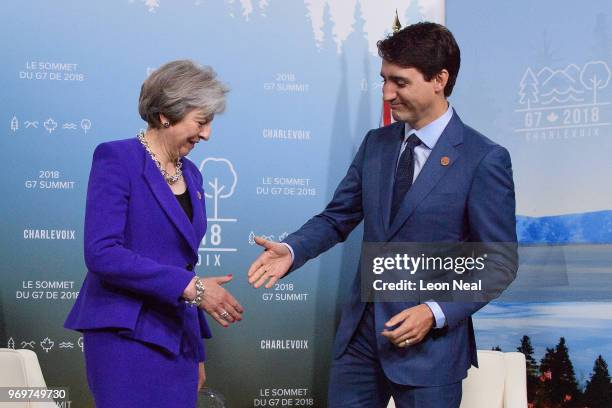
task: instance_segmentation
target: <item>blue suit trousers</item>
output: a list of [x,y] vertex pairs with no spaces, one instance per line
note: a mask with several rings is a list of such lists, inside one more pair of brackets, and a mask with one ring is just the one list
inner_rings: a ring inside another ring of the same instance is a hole
[[328,399],[328,408],[382,408],[386,407],[392,395],[397,408],[459,408],[462,395],[462,383],[458,382],[443,386],[417,387],[406,385],[395,384],[386,377],[377,354],[377,347],[373,305],[370,303],[366,308],[360,323],[345,352],[337,359],[333,360],[330,376]]

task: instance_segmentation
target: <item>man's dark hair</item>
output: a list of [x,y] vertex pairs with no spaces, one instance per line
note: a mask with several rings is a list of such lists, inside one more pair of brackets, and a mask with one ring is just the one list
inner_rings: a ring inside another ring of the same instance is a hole
[[460,66],[460,50],[451,32],[442,25],[430,22],[421,22],[406,27],[382,40],[377,42],[379,56],[389,62],[405,68],[416,68],[428,82],[437,74],[444,69],[448,70],[449,76],[444,92],[446,97],[451,95]]

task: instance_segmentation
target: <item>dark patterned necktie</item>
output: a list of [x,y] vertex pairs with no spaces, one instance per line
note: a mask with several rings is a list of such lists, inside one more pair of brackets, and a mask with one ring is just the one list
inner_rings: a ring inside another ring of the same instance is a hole
[[397,213],[406,194],[409,190],[412,184],[414,175],[414,148],[421,144],[421,140],[414,134],[411,134],[408,138],[404,151],[401,155],[397,166],[393,191],[393,196],[391,210],[391,221],[392,223]]

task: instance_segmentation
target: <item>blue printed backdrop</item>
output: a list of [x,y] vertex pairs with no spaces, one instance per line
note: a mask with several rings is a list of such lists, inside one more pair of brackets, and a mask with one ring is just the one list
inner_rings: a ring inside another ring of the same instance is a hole
[[[515,350],[524,334],[530,336],[538,361],[565,336],[579,386],[584,388],[590,377],[595,359],[601,354],[608,363],[612,357],[612,346],[609,340],[612,323],[610,298],[612,293],[612,190],[610,186],[612,141],[612,49],[610,25],[612,4],[603,0],[579,4],[551,1],[517,1],[510,3],[470,0],[446,4],[447,25],[453,32],[462,48],[462,68],[453,100],[464,121],[508,148],[512,157],[517,196],[517,232],[526,249],[540,248],[546,260],[555,266],[556,282],[548,287],[533,288],[531,302],[499,302],[488,306],[479,313],[475,322],[479,348],[499,347],[505,351]],[[522,259],[517,283],[539,269],[530,267],[528,259]]]
[[[610,5],[602,0],[583,6],[560,6],[553,2],[501,4],[475,0],[444,5],[442,0],[303,0],[142,0],[103,2],[51,2],[5,1],[2,14],[1,123],[5,125],[1,144],[8,174],[3,183],[0,306],[0,345],[36,350],[49,385],[71,387],[73,406],[91,406],[85,381],[80,335],[60,328],[86,273],[82,258],[82,231],[87,178],[93,149],[101,141],[131,137],[144,125],[136,113],[140,85],[151,70],[172,59],[187,58],[212,66],[230,87],[227,113],[214,118],[212,141],[199,146],[189,157],[201,168],[205,180],[209,230],[200,247],[199,275],[235,274],[228,287],[246,307],[245,321],[229,329],[214,328],[214,338],[209,341],[208,384],[225,394],[230,407],[270,406],[278,399],[286,405],[324,406],[332,339],[339,309],[355,270],[361,233],[358,229],[351,238],[268,291],[253,291],[246,283],[245,272],[259,251],[251,240],[256,233],[278,241],[324,207],[344,173],[366,130],[378,126],[380,113],[379,61],[375,43],[389,30],[396,7],[403,24],[422,20],[445,21],[456,35],[464,57],[456,91],[451,100],[464,121],[512,151],[518,202],[518,231],[522,243],[534,245],[560,244],[565,286],[547,292],[542,303],[494,303],[481,312],[476,322],[480,348],[499,346],[506,351],[514,350],[523,334],[531,335],[537,359],[561,336],[566,335],[581,385],[587,380],[595,357],[600,353],[609,360],[612,350],[603,340],[611,328],[609,304],[584,302],[598,287],[606,297],[610,262],[612,191],[608,186],[612,165],[609,159],[612,113],[609,68],[612,64],[608,28]],[[581,330],[565,331],[567,323]]]
[[0,344],[36,350],[50,386],[70,386],[73,406],[89,406],[82,357],[82,338],[60,327],[84,278],[85,268],[82,259],[82,231],[87,178],[94,147],[102,141],[132,137],[144,126],[136,111],[140,85],[151,70],[172,59],[187,58],[212,66],[230,87],[227,113],[214,118],[212,139],[190,155],[205,177],[209,230],[200,247],[199,275],[235,274],[228,287],[246,308],[245,321],[227,330],[214,326],[214,339],[208,342],[208,383],[226,396],[230,407],[282,405],[324,406],[331,346],[340,300],[351,279],[357,259],[358,231],[351,242],[328,253],[271,290],[253,291],[246,282],[246,269],[259,252],[252,242],[255,234],[278,240],[325,206],[367,129],[378,126],[380,107],[379,63],[375,43],[389,31],[396,7],[403,22],[426,19],[442,22],[444,13],[442,1],[282,1],[278,0],[126,1],[109,2],[8,2],[2,6],[3,51],[2,82],[4,93],[0,123],[6,124],[1,144],[11,172],[4,185],[3,215],[2,266]]

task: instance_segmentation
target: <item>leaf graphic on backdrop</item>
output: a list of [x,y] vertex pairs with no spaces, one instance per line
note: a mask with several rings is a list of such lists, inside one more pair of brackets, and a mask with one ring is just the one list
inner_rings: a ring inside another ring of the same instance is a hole
[[44,128],[50,133],[51,133],[56,129],[58,125],[56,121],[51,118],[48,118],[43,124]]
[[47,337],[41,342],[40,341],[40,346],[42,347],[44,351],[48,353],[54,346],[55,343]]

